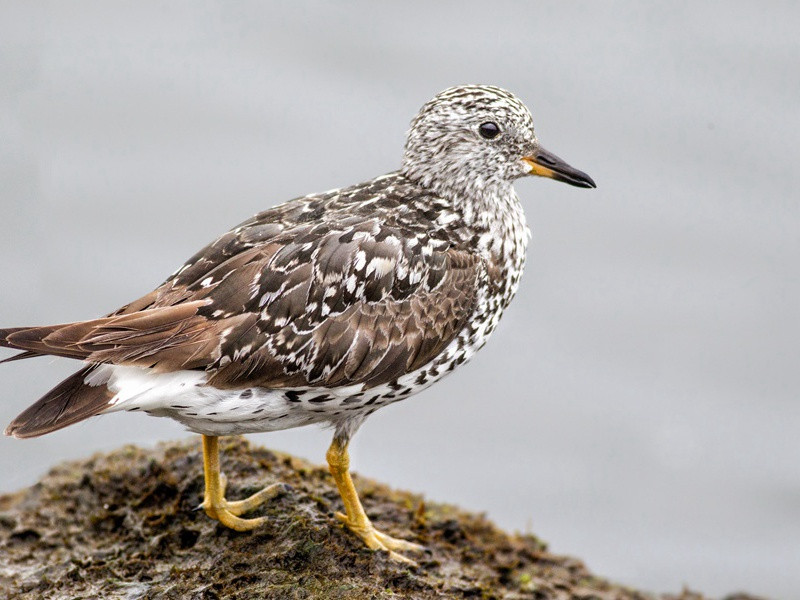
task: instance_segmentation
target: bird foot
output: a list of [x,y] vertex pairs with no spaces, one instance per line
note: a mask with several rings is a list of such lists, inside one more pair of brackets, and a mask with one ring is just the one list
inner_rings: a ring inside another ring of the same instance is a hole
[[418,566],[416,562],[400,553],[401,552],[413,552],[418,553],[424,551],[424,547],[418,544],[401,539],[392,537],[377,530],[368,519],[364,524],[351,522],[346,515],[342,513],[336,513],[336,518],[355,534],[372,550],[384,550],[388,552],[391,559],[413,566]]
[[238,531],[247,531],[257,528],[266,521],[265,517],[246,519],[240,518],[241,515],[253,510],[265,502],[281,494],[289,489],[287,485],[282,483],[274,483],[246,498],[238,501],[228,501],[225,497],[225,492],[227,485],[227,479],[223,474],[219,474],[218,493],[212,497],[206,496],[202,506],[208,516],[217,520],[225,526]]

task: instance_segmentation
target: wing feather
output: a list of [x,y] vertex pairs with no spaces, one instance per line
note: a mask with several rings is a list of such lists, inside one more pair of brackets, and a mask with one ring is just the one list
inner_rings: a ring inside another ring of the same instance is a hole
[[478,287],[488,271],[484,259],[442,236],[436,238],[413,219],[382,221],[370,213],[352,214],[346,210],[323,212],[321,201],[314,199],[266,211],[222,236],[196,255],[156,290],[101,319],[53,326],[0,330],[0,345],[26,350],[26,355],[49,354],[82,359],[89,362],[152,367],[162,371],[203,368],[209,375],[209,383],[221,387],[273,387],[362,385],[372,388],[419,368],[436,357],[458,335],[475,309]]

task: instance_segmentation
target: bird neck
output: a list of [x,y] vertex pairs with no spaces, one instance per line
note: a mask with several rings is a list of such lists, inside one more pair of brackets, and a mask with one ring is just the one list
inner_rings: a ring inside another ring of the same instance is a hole
[[[473,250],[487,259],[506,275],[511,272],[521,272],[524,265],[525,254],[530,233],[520,201],[511,183],[504,181],[490,185],[480,185],[478,181],[470,185],[455,185],[452,181],[444,184],[431,178],[426,180],[413,182],[433,192],[447,202],[458,216],[458,226],[454,222],[450,213],[442,212],[437,220],[442,227],[461,239],[463,243],[472,246]],[[411,179],[408,174],[404,174],[406,178]]]
[[495,188],[469,198],[463,198],[459,201],[464,220],[478,235],[478,251],[504,270],[515,272],[522,269],[530,233],[520,201],[511,184],[499,189]]

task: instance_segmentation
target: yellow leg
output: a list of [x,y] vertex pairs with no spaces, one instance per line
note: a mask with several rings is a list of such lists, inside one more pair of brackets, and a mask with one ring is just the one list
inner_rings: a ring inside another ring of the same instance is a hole
[[416,552],[424,550],[422,546],[401,539],[397,539],[380,532],[373,525],[367,516],[361,504],[349,472],[349,454],[347,448],[348,442],[334,438],[326,456],[330,471],[336,483],[347,514],[337,513],[336,517],[341,521],[371,549],[388,551],[391,558],[403,562],[415,565],[414,561],[398,553],[400,551],[407,551]]
[[205,483],[205,494],[202,506],[208,516],[219,521],[224,525],[237,531],[248,531],[261,525],[266,519],[262,517],[251,519],[243,519],[238,516],[250,511],[282,492],[285,486],[276,482],[243,500],[230,502],[225,499],[226,478],[220,471],[218,437],[202,435]]

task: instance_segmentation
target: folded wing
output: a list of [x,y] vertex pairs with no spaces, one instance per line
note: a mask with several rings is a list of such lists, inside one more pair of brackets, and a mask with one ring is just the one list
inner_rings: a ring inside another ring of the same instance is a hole
[[448,345],[474,309],[478,279],[486,275],[482,259],[425,236],[413,235],[373,219],[354,217],[328,222],[289,226],[253,219],[209,245],[155,291],[105,318],[61,325],[0,330],[0,345],[28,351],[80,359],[88,362],[138,366],[164,371],[203,369],[209,373],[209,383],[221,387],[273,387],[363,385],[368,388],[387,382],[426,364]]

